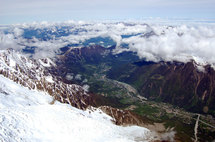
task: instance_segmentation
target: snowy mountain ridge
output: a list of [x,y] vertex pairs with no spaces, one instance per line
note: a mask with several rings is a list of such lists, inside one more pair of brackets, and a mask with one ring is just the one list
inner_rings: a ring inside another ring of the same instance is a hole
[[46,68],[51,66],[53,67],[56,65],[49,59],[39,59],[38,61],[33,59],[30,59],[21,54],[18,53],[12,49],[7,49],[9,50],[1,50],[0,53],[0,74],[1,74],[17,83],[29,88],[30,89],[35,89],[46,92],[53,96],[54,100],[59,100],[60,102],[67,103],[78,108],[83,109],[87,107],[88,106],[87,101],[88,95],[86,91],[80,86],[75,84],[66,84],[58,80],[56,77],[52,76]]

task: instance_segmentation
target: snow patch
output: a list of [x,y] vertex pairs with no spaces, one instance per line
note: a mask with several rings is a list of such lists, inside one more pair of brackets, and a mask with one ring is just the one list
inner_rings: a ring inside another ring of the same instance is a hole
[[10,59],[10,65],[11,67],[15,67],[16,66],[16,62],[12,59]]
[[52,60],[51,62],[51,59],[47,58],[43,59],[39,59],[39,61],[42,66],[47,67],[55,66],[55,64]]
[[73,74],[71,74],[67,73],[66,78],[68,80],[72,80],[73,78]]
[[45,78],[48,82],[53,83],[54,83],[52,76],[46,76]]

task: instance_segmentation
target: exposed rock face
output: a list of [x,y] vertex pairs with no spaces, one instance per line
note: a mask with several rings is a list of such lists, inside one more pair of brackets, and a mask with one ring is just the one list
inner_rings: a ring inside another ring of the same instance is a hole
[[52,67],[52,68],[56,65],[49,59],[42,59],[37,61],[33,59],[29,59],[11,49],[7,49],[9,50],[0,51],[0,74],[1,74],[17,83],[18,83],[30,89],[36,89],[47,92],[57,100],[63,103],[67,103],[80,109],[85,109],[88,105],[89,100],[88,102],[89,95],[84,90],[81,86],[74,84],[66,84],[60,81],[56,77],[49,73],[48,69],[46,68]]
[[123,110],[115,108],[108,106],[102,106],[98,108],[102,109],[101,110],[110,116],[114,119],[115,124],[120,125],[141,125],[143,122],[139,119],[138,118],[136,115],[131,112],[127,110]]

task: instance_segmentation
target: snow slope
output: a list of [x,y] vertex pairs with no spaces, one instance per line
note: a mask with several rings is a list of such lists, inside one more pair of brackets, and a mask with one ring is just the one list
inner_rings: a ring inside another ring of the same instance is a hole
[[136,126],[124,127],[114,125],[111,121],[111,117],[103,113],[101,110],[92,108],[85,111],[77,109],[67,104],[63,104],[57,101],[52,105],[52,97],[46,93],[41,91],[34,90],[30,90],[26,87],[24,87],[0,75],[0,141],[9,142],[16,142],[20,141],[25,142],[33,142],[37,141],[52,142],[110,142],[121,142],[144,141],[149,141],[153,138],[152,134],[148,129]]

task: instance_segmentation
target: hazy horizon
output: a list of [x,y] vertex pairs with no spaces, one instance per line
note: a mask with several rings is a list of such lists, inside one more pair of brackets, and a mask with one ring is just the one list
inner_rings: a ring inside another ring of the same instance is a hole
[[172,19],[180,19],[211,20],[215,20],[215,1],[211,0],[199,1],[201,0],[191,0],[187,1],[183,0],[177,0],[173,1],[167,0],[143,0],[125,1],[119,0],[115,1],[109,0],[110,1],[105,0],[105,1],[94,0],[90,2],[82,0],[77,1],[73,0],[48,0],[44,1],[40,0],[36,1],[28,0],[7,0],[9,1],[0,0],[0,24],[7,24],[26,23],[46,21],[51,22],[55,21],[80,20],[88,21],[93,20],[132,20],[139,20],[147,18],[151,18]]

